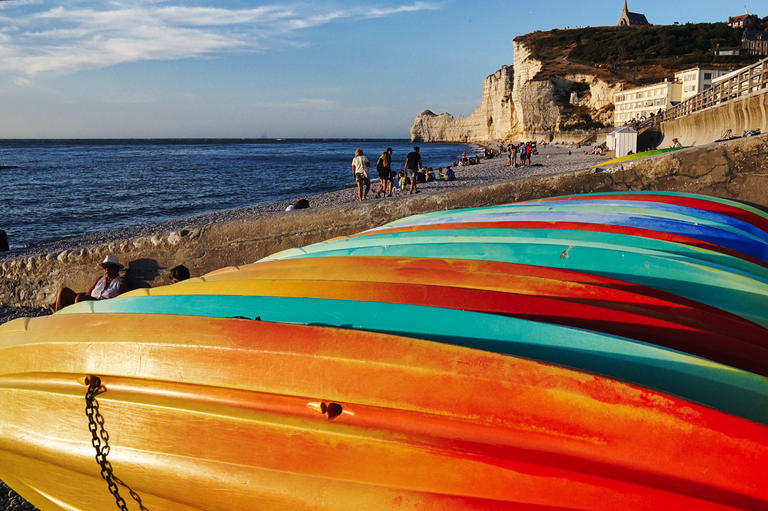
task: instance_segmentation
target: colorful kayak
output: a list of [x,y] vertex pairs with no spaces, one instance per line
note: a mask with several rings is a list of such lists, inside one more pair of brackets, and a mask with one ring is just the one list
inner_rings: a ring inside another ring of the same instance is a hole
[[[355,510],[364,509],[697,510],[768,509],[768,216],[760,210],[731,201],[689,194],[625,193],[560,197],[496,207],[437,212],[408,218],[365,232],[283,252],[246,266],[226,268],[170,286],[132,291],[114,299],[77,303],[49,317],[16,320],[0,326],[0,478],[42,510],[107,510],[115,507],[107,464],[131,490],[112,480],[122,498],[138,497],[147,509],[179,510],[282,509]],[[109,448],[94,460],[95,448],[108,440]]]
[[368,332],[247,320],[175,315],[68,314],[4,325],[0,404],[11,413],[2,419],[0,462],[3,479],[43,509],[111,509],[114,504],[94,462],[83,405],[83,375],[99,374],[106,389],[100,400],[115,473],[139,495],[147,509],[247,509],[284,508],[323,499],[326,507],[343,509],[384,508],[400,502],[419,509],[496,509],[521,505],[565,509],[657,509],[672,505],[679,509],[757,509],[768,501],[768,489],[762,484],[768,472],[768,428],[727,414],[609,379],[493,353]]
[[662,154],[690,147],[689,145],[684,147],[674,147],[644,151],[611,159],[595,165],[593,167],[599,167],[643,158]]
[[[252,265],[253,269],[184,282],[179,287],[137,291],[132,295],[241,295],[297,297],[410,304],[497,314],[582,328],[632,338],[686,352],[768,376],[768,367],[758,361],[768,359],[768,347],[764,344],[768,330],[721,310],[638,286],[634,291],[627,290],[618,282],[605,279],[599,284],[577,282],[579,275],[565,272],[549,276],[538,267],[506,264],[503,272],[489,273],[493,268],[485,261],[476,262],[471,270],[462,268],[461,262],[449,260],[438,269],[415,258],[345,258],[342,264],[334,264],[335,258],[294,259],[288,264],[263,263]],[[376,272],[368,274],[363,271],[367,267],[377,267]]]

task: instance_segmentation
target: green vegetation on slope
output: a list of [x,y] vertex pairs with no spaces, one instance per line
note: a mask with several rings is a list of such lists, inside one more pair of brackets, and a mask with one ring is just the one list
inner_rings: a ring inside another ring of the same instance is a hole
[[556,73],[574,69],[569,68],[581,66],[607,70],[614,78],[638,84],[656,81],[677,71],[698,65],[717,65],[740,67],[757,60],[755,56],[717,56],[715,49],[740,48],[742,31],[730,28],[726,23],[704,23],[664,26],[626,27],[591,27],[567,30],[554,30],[547,32],[536,32],[516,38],[532,50],[536,57],[545,63],[544,73]]

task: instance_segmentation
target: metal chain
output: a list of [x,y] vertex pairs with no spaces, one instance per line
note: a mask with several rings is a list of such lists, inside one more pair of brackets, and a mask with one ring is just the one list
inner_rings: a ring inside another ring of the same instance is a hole
[[149,511],[144,505],[140,497],[135,491],[114,474],[112,464],[107,458],[110,452],[109,435],[104,426],[104,419],[99,410],[99,404],[96,398],[97,395],[106,391],[98,376],[90,376],[85,379],[88,386],[85,397],[86,404],[85,410],[89,423],[89,429],[92,435],[92,444],[96,452],[95,458],[101,469],[99,474],[108,483],[108,489],[115,499],[117,507],[122,511],[129,511],[126,502],[119,492],[118,484],[126,488],[132,497],[138,504],[141,511]]

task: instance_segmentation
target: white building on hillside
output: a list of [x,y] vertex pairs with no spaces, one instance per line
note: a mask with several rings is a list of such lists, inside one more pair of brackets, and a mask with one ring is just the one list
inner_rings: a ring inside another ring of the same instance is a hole
[[647,118],[669,108],[681,100],[682,83],[665,81],[659,83],[637,88],[625,90],[615,93],[614,98],[614,125],[619,126],[632,121]]
[[712,81],[730,72],[730,69],[716,68],[706,68],[696,67],[677,72],[674,76],[676,80],[682,82],[682,95],[680,100],[683,101],[711,87]]

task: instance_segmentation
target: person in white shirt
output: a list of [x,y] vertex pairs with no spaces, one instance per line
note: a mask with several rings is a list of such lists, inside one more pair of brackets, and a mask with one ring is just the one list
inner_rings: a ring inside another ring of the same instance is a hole
[[104,273],[94,281],[88,292],[76,293],[66,286],[59,291],[54,308],[55,311],[77,302],[89,300],[99,300],[113,298],[126,291],[127,287],[125,279],[119,276],[119,271],[124,267],[119,262],[117,257],[113,255],[107,255],[100,265]]
[[370,162],[364,155],[362,149],[358,148],[355,153],[355,157],[352,161],[352,171],[353,177],[357,184],[358,197],[360,201],[365,200],[370,189],[370,179],[368,170],[370,166]]

